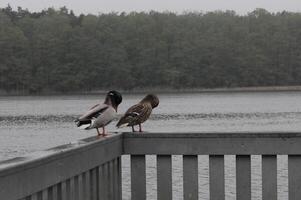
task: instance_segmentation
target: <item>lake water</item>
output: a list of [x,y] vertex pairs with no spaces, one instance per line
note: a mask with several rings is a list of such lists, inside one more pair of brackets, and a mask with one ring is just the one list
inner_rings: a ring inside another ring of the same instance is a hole
[[[150,132],[237,132],[242,131],[259,132],[270,131],[299,132],[301,128],[301,92],[258,92],[254,93],[242,92],[234,93],[201,93],[169,94],[159,94],[160,104],[153,112],[152,118],[143,125],[144,130]],[[78,116],[95,104],[103,101],[104,95],[83,95],[79,96],[51,96],[33,97],[29,96],[21,97],[0,97],[0,161],[36,151],[72,142],[76,140],[96,135],[96,130],[85,131],[77,129],[72,121]],[[226,199],[235,199],[235,173],[234,156],[229,155],[225,157],[226,173]],[[261,157],[254,155],[252,159],[252,199],[261,199]],[[279,199],[287,199],[287,156],[278,156],[278,187]],[[148,199],[156,199],[156,161],[154,156],[147,156],[147,193]],[[182,199],[182,187],[181,183],[182,175],[182,156],[173,156],[173,193],[174,199]],[[199,175],[200,199],[209,199],[208,184],[208,156],[199,156],[200,171]],[[124,199],[130,199],[129,188],[129,157],[123,156],[123,176],[125,181],[123,188]],[[119,113],[124,113],[127,108],[141,99],[143,95],[123,95],[123,101],[118,110]],[[108,132],[125,131],[130,131],[130,127],[119,130],[115,128],[116,122],[112,122],[107,128]]]

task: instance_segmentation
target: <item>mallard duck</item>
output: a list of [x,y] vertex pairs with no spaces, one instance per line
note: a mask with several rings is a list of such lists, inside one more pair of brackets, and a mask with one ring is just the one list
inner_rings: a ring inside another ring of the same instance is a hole
[[119,121],[116,126],[119,128],[123,127],[130,126],[132,127],[132,131],[135,132],[135,128],[134,127],[135,125],[139,125],[139,132],[142,132],[142,129],[141,124],[146,121],[149,117],[153,109],[159,105],[159,100],[157,96],[153,94],[149,94],[143,98],[138,104],[134,105],[128,109],[124,115],[123,115]]
[[87,112],[77,119],[74,121],[77,123],[77,127],[79,127],[87,130],[95,128],[97,131],[99,137],[101,135],[98,129],[102,127],[102,136],[105,136],[106,134],[105,130],[105,126],[111,122],[116,117],[118,104],[119,105],[122,101],[122,97],[120,93],[116,91],[109,91],[106,96],[105,100],[103,104],[98,104],[94,106],[88,111]]

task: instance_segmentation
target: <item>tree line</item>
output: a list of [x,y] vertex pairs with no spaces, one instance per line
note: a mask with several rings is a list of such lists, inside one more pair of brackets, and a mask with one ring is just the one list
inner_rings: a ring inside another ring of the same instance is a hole
[[257,9],[245,15],[238,15],[234,11],[198,12],[190,12],[179,14],[168,12],[149,12],[111,13],[95,15],[76,15],[65,7],[58,10],[51,8],[38,12],[31,12],[26,9],[19,8],[15,10],[8,6],[0,9],[0,90],[8,93],[13,92],[26,93],[79,92],[97,90],[109,88],[128,90],[147,88],[169,88],[173,89],[231,87],[301,85],[301,13],[285,12],[271,13],[263,9]]

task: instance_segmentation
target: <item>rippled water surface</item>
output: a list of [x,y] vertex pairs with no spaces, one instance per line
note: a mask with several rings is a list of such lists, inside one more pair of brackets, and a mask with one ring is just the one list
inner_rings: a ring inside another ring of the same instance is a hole
[[[235,92],[237,93],[165,94],[159,94],[160,104],[154,111],[150,120],[145,123],[143,127],[145,131],[152,132],[158,131],[163,132],[231,132],[248,131],[252,132],[277,131],[284,131],[299,132],[301,128],[301,92],[287,92],[247,93]],[[72,142],[76,140],[88,137],[96,134],[96,130],[86,131],[77,129],[73,123],[74,119],[93,105],[103,101],[104,95],[82,95],[78,96],[6,97],[0,97],[0,160],[11,158],[55,146]],[[228,155],[225,160],[226,170],[226,199],[235,199],[235,175],[234,156]],[[278,185],[279,199],[287,199],[287,156],[278,156]],[[261,199],[261,181],[260,177],[261,157],[254,155],[252,161],[252,199]],[[147,159],[148,199],[156,199],[156,159],[150,155]],[[199,155],[200,177],[200,199],[208,199],[208,157]],[[181,171],[182,165],[181,156],[173,156],[174,165],[173,170],[174,176],[173,183],[175,199],[182,199]],[[120,106],[118,112],[123,113],[131,105],[139,101],[144,95],[124,95],[123,102]],[[124,185],[124,198],[129,200],[128,159],[125,155],[123,159],[125,164],[123,172],[124,179],[128,181]],[[116,122],[112,122],[107,129],[112,132],[121,131],[130,131],[129,127],[119,130],[115,128]]]

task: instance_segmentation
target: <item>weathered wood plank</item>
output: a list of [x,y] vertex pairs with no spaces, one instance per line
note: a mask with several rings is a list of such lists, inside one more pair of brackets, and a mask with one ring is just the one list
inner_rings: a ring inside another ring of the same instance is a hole
[[32,200],[31,196],[29,196],[24,199],[26,200]]
[[224,156],[222,155],[210,155],[209,158],[209,176],[210,200],[221,200],[225,199],[225,187],[224,160]]
[[58,200],[57,189],[57,185],[53,185],[55,186],[52,186],[48,188],[48,200]]
[[121,180],[120,181],[118,177],[119,175],[118,159],[119,158],[117,158],[113,160],[113,181],[112,179],[113,186],[113,196],[114,194],[113,199],[115,200],[119,200],[119,183]]
[[90,180],[89,184],[90,194],[89,200],[97,200],[97,182],[96,177],[97,179],[96,174],[96,168],[94,168],[90,170],[89,173]]
[[122,200],[122,164],[121,157],[120,155],[117,159],[117,185],[118,183],[117,188],[118,186],[117,190],[118,196],[117,195],[117,200]]
[[43,200],[43,191],[41,191],[37,193],[37,200]]
[[37,193],[36,193],[32,195],[31,196],[31,200],[37,200]]
[[18,200],[31,200],[31,196],[26,197]]
[[48,200],[48,188],[46,188],[46,189],[42,191],[42,200]]
[[66,200],[67,195],[67,191],[66,188],[67,190],[66,185],[66,181],[63,181],[62,184],[62,200]]
[[105,200],[105,196],[104,191],[105,193],[105,189],[104,186],[105,188],[104,173],[104,165],[101,165],[99,168],[99,185],[98,192],[99,200]]
[[54,191],[53,190],[53,186],[52,186],[48,188],[47,193],[47,199],[50,200],[54,200],[54,194],[53,196]]
[[86,199],[90,199],[90,177],[89,170],[88,172],[84,172],[82,175],[82,184],[83,198]]
[[184,200],[197,200],[198,198],[198,159],[197,155],[184,155],[183,158],[183,183],[184,191],[183,189],[184,196]]
[[99,173],[99,169],[100,167],[99,166],[95,168],[96,174],[96,178],[95,176],[96,180],[96,199],[99,200],[100,200],[100,195],[98,194],[100,194],[99,190],[100,186],[100,183],[99,176],[100,178]]
[[251,160],[249,155],[237,155],[236,158],[236,199],[243,200],[251,200]]
[[56,189],[57,200],[62,200],[62,183],[58,183],[56,186],[56,188],[57,190]]
[[58,188],[57,184],[53,186],[53,200],[58,200]]
[[78,190],[79,194],[79,200],[80,200],[84,199],[83,188],[83,173],[79,175],[78,178],[78,182],[79,192]]
[[146,198],[146,175],[145,160],[145,156],[143,155],[131,155],[131,194],[132,200],[145,200]]
[[66,182],[66,199],[69,200],[75,200],[72,198],[71,197],[73,191],[71,191],[71,179],[67,179]]
[[172,164],[171,155],[157,155],[157,196],[158,200],[172,200]]
[[289,188],[289,200],[300,200],[301,194],[301,172],[300,174],[301,166],[301,156],[299,155],[289,155],[288,158],[288,170]]
[[108,181],[107,183],[109,187],[108,188],[109,194],[108,198],[111,199],[113,199],[114,195],[113,180],[113,161],[111,161],[107,163],[108,165]]
[[275,155],[262,155],[262,199],[265,200],[277,200],[277,156]]
[[103,190],[104,194],[103,192],[104,198],[106,200],[108,200],[110,196],[110,190],[109,192],[110,187],[109,182],[109,166],[108,162],[104,164],[103,167],[104,167],[103,170]]
[[100,165],[117,157],[122,154],[122,139],[121,134],[115,134],[104,139],[100,139],[96,137],[90,138],[91,142],[88,140],[86,144],[76,145],[67,145],[51,149],[35,156],[31,158],[31,157],[0,162],[0,197],[6,200],[12,200],[19,199],[47,188],[63,180],[66,180],[85,171],[87,171],[96,166]]
[[87,180],[86,175],[87,177],[86,172],[83,172],[81,175],[82,180],[81,178],[82,183],[81,181],[82,186],[81,191],[82,189],[82,197],[83,199],[87,199],[88,198],[87,191]]
[[71,191],[73,190],[73,194],[72,196],[74,200],[79,200],[80,195],[79,190],[79,177],[77,174],[73,179],[73,189],[71,189]]

